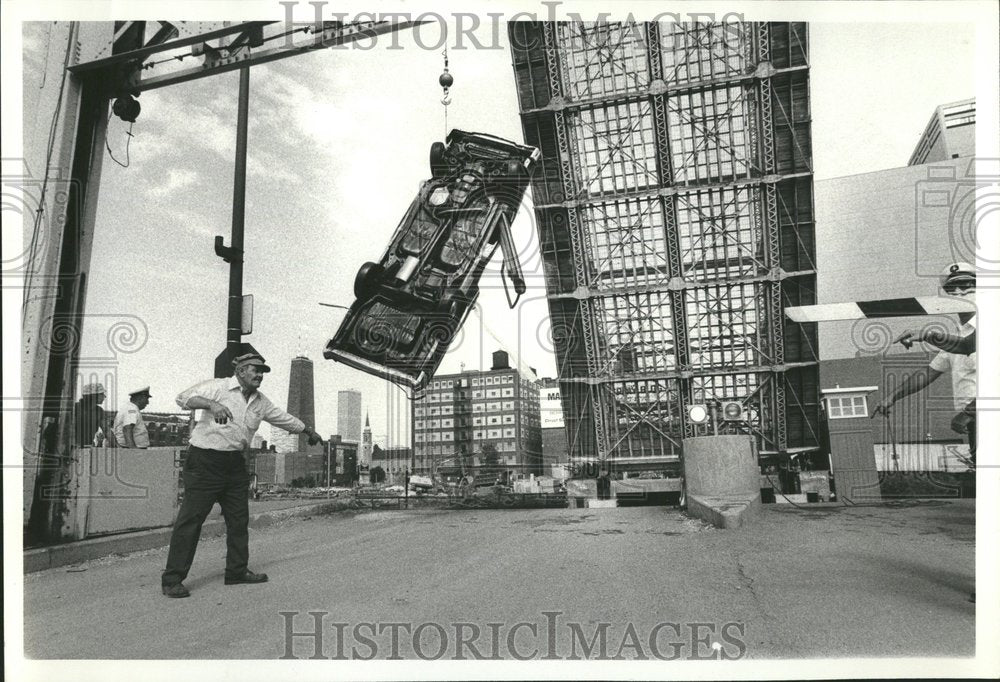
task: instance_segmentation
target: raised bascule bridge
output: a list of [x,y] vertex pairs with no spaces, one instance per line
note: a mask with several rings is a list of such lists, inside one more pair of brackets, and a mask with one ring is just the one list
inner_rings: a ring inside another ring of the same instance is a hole
[[759,455],[778,457],[819,450],[819,397],[816,324],[789,322],[784,307],[814,304],[816,275],[809,78],[808,27],[803,23],[517,23],[508,26],[525,143],[543,152],[531,184],[571,460],[604,470],[653,471],[679,476],[682,440],[714,432],[706,413],[726,404],[726,415],[718,415],[724,433],[750,433]]

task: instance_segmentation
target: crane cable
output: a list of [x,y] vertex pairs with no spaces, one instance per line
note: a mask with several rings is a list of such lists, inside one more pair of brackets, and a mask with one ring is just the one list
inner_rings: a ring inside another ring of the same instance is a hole
[[448,106],[451,104],[450,89],[454,82],[454,78],[449,71],[449,64],[447,46],[443,52],[444,66],[442,74],[439,77],[439,85],[442,87],[443,95],[440,101],[444,108],[444,140],[447,140],[448,134]]

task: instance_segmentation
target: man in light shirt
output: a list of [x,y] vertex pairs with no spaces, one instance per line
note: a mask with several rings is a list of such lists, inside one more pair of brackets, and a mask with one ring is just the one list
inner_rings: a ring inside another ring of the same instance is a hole
[[203,522],[217,501],[221,506],[227,529],[226,585],[262,583],[269,578],[248,569],[249,478],[244,457],[262,420],[292,433],[307,433],[310,445],[322,442],[322,438],[308,425],[277,407],[258,390],[264,374],[270,371],[262,356],[254,352],[241,355],[233,361],[234,374],[233,378],[204,381],[181,393],[175,402],[184,410],[201,409],[202,414],[191,435],[183,473],[184,497],[175,522],[165,570],[161,577],[162,593],[172,598],[187,597],[190,593],[183,584],[193,562]]
[[[977,356],[976,352],[977,326],[975,312],[957,314],[961,326],[956,333],[950,333],[931,327],[918,331],[907,331],[895,340],[908,350],[916,343],[925,343],[939,349],[925,371],[904,377],[898,388],[884,401],[876,407],[872,415],[882,414],[888,416],[891,407],[902,398],[922,390],[950,370],[954,407],[958,411],[952,421],[952,429],[968,435],[971,460],[975,462],[976,444]],[[940,276],[942,294],[946,296],[960,297],[971,302],[975,302],[976,270],[972,264],[959,262],[947,266]]]
[[[904,377],[899,387],[889,398],[875,408],[872,417],[880,413],[888,418],[890,408],[903,397],[920,391],[947,372],[951,372],[953,403],[957,413],[952,419],[951,429],[968,436],[971,464],[975,467],[977,446],[976,425],[977,371],[977,330],[976,313],[968,312],[957,315],[961,326],[955,334],[935,329],[926,329],[922,331],[907,331],[895,340],[909,350],[914,343],[927,343],[940,351],[933,358],[924,372]],[[945,296],[954,296],[975,303],[976,281],[976,267],[968,262],[956,262],[946,267],[940,276],[941,293]],[[974,590],[968,601],[976,602]]]
[[145,386],[129,392],[129,401],[121,407],[115,417],[113,428],[114,435],[119,447],[145,449],[150,445],[149,436],[142,417],[141,411],[148,406],[151,395],[149,386]]

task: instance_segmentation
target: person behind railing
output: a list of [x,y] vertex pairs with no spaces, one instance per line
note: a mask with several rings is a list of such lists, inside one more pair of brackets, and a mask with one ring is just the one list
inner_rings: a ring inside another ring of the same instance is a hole
[[148,405],[151,397],[149,385],[130,391],[128,401],[124,403],[115,416],[113,428],[114,436],[118,443],[119,447],[138,449],[147,449],[150,445],[150,439],[141,412]]
[[113,434],[112,426],[102,405],[106,396],[105,389],[101,383],[95,382],[83,386],[81,397],[75,404],[73,413],[74,435],[73,444],[78,447],[114,447],[117,443]]

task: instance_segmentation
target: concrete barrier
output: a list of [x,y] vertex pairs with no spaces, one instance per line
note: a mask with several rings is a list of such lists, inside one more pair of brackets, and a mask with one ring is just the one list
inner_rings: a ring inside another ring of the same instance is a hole
[[732,529],[746,526],[761,509],[759,465],[754,442],[749,435],[721,435],[690,438],[683,440],[683,454],[685,481],[685,494],[689,513],[720,528]]
[[[28,549],[23,552],[23,572],[30,573],[70,565],[113,555],[121,555],[168,546],[172,532],[172,527],[168,527],[88,539],[45,547]],[[290,517],[318,515],[342,510],[350,506],[348,502],[337,500],[332,501],[324,500],[297,506],[255,513],[251,513],[249,526],[254,529],[263,528]],[[201,541],[224,535],[226,531],[225,522],[220,518],[211,518],[204,523],[200,537]]]

